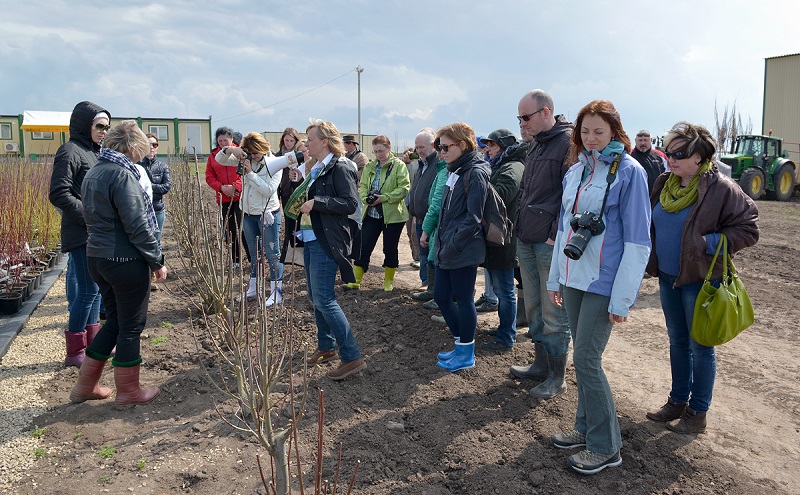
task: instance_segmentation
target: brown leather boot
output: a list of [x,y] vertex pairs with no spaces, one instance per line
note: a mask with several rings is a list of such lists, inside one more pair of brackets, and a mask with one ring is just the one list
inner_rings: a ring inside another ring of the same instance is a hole
[[140,364],[130,367],[125,367],[115,366],[114,371],[114,376],[117,392],[115,400],[117,405],[146,404],[153,400],[160,392],[159,387],[140,388],[139,376],[140,372]]
[[691,434],[704,433],[707,425],[706,420],[706,413],[698,413],[688,407],[687,408],[682,417],[678,420],[667,423],[666,426],[671,431],[684,434]]
[[339,381],[361,370],[366,366],[364,358],[361,357],[355,360],[347,362],[342,362],[339,367],[328,372],[326,376],[335,381]]
[[307,364],[311,366],[325,362],[335,359],[337,355],[335,350],[330,350],[326,351],[320,350],[316,350],[313,354],[309,356],[307,360]]
[[688,405],[687,403],[675,403],[671,397],[669,397],[667,403],[662,406],[658,411],[647,412],[646,417],[651,420],[659,422],[666,422],[675,420],[681,418],[684,414]]
[[99,386],[99,380],[104,369],[106,362],[86,356],[80,369],[78,379],[69,396],[71,402],[76,403],[80,403],[89,400],[100,400],[108,398],[113,391],[109,388]]

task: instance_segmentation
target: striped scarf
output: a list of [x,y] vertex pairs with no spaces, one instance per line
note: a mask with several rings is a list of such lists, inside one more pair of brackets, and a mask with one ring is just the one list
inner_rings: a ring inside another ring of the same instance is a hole
[[152,203],[149,197],[139,181],[141,177],[139,171],[130,158],[123,154],[108,148],[102,148],[99,155],[99,159],[105,159],[118,165],[129,171],[139,183],[142,190],[142,194],[146,207],[146,217],[151,234],[157,232],[158,228]]

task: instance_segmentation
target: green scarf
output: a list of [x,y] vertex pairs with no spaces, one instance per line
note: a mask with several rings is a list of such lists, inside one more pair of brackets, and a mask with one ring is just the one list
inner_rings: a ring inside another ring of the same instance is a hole
[[660,194],[660,202],[664,210],[671,213],[677,212],[695,203],[698,198],[698,192],[697,187],[700,175],[708,171],[711,167],[711,162],[708,160],[701,164],[697,172],[690,182],[688,186],[681,188],[680,177],[674,174],[670,174]]

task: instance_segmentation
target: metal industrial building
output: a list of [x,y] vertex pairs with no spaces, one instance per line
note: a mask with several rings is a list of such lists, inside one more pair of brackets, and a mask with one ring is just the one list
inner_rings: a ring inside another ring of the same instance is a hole
[[789,152],[789,158],[796,162],[800,161],[800,83],[800,53],[781,56],[765,58],[764,89],[764,95],[762,119],[762,134],[767,135],[771,129],[772,135],[783,139],[783,149]]

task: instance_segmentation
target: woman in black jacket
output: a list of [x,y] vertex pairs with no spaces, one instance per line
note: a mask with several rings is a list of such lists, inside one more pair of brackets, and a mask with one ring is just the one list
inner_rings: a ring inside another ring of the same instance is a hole
[[106,137],[99,161],[85,177],[82,188],[84,215],[88,231],[87,255],[89,272],[100,288],[107,314],[106,323],[89,346],[77,382],[70,395],[72,402],[107,398],[111,392],[108,388],[99,387],[98,382],[106,361],[115,345],[117,350],[112,362],[117,393],[115,401],[119,405],[148,403],[159,394],[157,386],[141,390],[139,384],[140,356],[140,335],[146,323],[150,288],[151,273],[155,274],[156,282],[163,281],[168,273],[156,238],[157,223],[154,210],[148,195],[140,183],[140,173],[135,164],[146,154],[149,147],[148,139],[132,120],[123,122],[112,128]]
[[434,297],[451,332],[455,339],[456,345],[453,351],[439,353],[437,365],[451,372],[474,367],[474,338],[477,322],[477,314],[473,298],[478,266],[486,259],[485,240],[481,224],[491,170],[477,149],[475,131],[466,123],[455,123],[439,129],[436,137],[439,141],[438,147],[450,173],[443,193],[435,244],[435,280]]
[[85,175],[97,161],[100,145],[110,127],[110,112],[91,102],[83,101],[74,107],[70,120],[70,140],[58,148],[54,161],[50,186],[49,201],[62,212],[61,229],[62,252],[69,253],[68,280],[71,296],[68,327],[65,332],[66,348],[65,365],[80,367],[85,355],[85,349],[100,329],[98,321],[101,300],[97,284],[91,278],[88,271],[86,254],[87,230],[83,215],[81,187]]
[[334,290],[337,271],[341,270],[343,279],[354,279],[351,261],[354,224],[348,217],[356,212],[359,202],[357,173],[356,164],[345,158],[341,135],[332,123],[316,120],[306,129],[308,154],[317,161],[307,177],[307,199],[300,208],[302,215],[299,220],[298,238],[304,242],[304,261],[308,294],[313,304],[318,333],[318,349],[308,360],[308,364],[313,365],[333,359],[338,345],[341,365],[326,375],[333,380],[341,380],[365,367],[365,363],[346,317],[336,299]]

